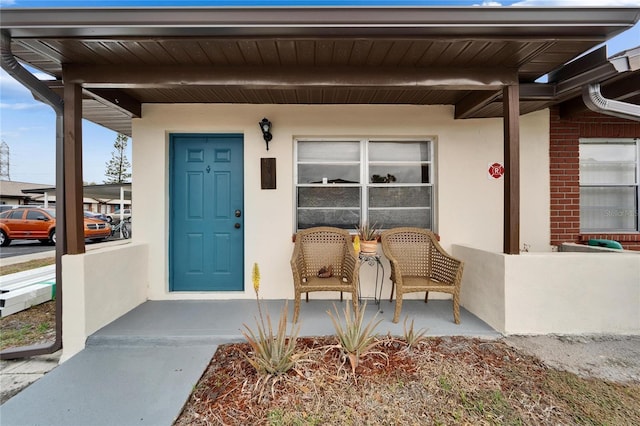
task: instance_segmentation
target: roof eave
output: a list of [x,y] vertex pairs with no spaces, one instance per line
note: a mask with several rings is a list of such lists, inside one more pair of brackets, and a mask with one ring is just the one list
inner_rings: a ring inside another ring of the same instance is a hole
[[97,38],[101,37],[182,36],[201,36],[312,35],[369,35],[384,34],[445,35],[458,37],[508,35],[524,37],[549,35],[566,36],[588,36],[610,37],[634,25],[640,18],[640,8],[625,7],[581,8],[477,7],[222,7],[182,7],[175,8],[4,8],[0,17],[2,28],[10,33],[13,38],[76,37]]

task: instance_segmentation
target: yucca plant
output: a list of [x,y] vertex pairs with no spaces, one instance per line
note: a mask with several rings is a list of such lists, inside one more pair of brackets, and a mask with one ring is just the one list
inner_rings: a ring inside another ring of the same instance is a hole
[[257,331],[255,332],[245,324],[242,333],[252,348],[251,355],[243,354],[247,360],[259,373],[271,375],[282,374],[293,368],[298,357],[296,353],[296,344],[300,329],[300,325],[292,327],[289,336],[287,331],[288,302],[286,302],[281,312],[278,327],[274,330],[269,313],[263,314],[259,297],[260,274],[258,264],[254,263],[252,274],[252,278],[258,306],[260,319],[257,323]]
[[340,315],[334,303],[335,317],[330,310],[327,312],[333,322],[338,340],[338,346],[343,353],[349,360],[353,374],[359,363],[361,357],[369,353],[377,344],[374,332],[376,328],[382,320],[380,319],[376,321],[377,312],[365,326],[364,321],[364,315],[366,308],[366,302],[363,307],[359,306],[352,314],[350,307],[350,303],[346,303],[344,314],[344,326],[340,320]]

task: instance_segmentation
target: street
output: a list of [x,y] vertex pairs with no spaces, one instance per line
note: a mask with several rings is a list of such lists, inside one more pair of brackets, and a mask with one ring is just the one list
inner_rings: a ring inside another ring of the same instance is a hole
[[41,243],[36,240],[13,240],[9,246],[4,247],[0,247],[0,259],[2,259],[16,256],[20,256],[44,252],[51,251],[51,256],[55,256],[55,246]]
[[[50,251],[53,257],[55,254],[55,249],[54,245],[40,243],[38,240],[13,240],[9,246],[4,247],[0,247],[0,259],[39,253]],[[118,239],[114,237],[110,237],[109,239],[103,242],[95,242],[91,240],[86,240],[85,243],[88,246],[98,245],[106,242]]]

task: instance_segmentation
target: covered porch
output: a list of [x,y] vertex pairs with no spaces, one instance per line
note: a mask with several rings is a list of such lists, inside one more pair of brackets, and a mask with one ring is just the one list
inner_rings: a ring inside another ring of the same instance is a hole
[[[640,255],[636,252],[615,253],[563,252],[529,253],[513,256],[468,246],[453,244],[452,254],[465,262],[461,296],[461,325],[453,323],[451,300],[430,300],[426,305],[421,299],[405,300],[399,324],[392,323],[394,303],[389,302],[390,281],[385,277],[380,306],[375,305],[371,291],[373,271],[363,269],[362,286],[369,289],[362,301],[367,303],[367,317],[371,318],[380,309],[379,318],[383,319],[378,331],[382,334],[403,335],[403,319],[415,320],[415,329],[425,328],[430,336],[453,335],[488,337],[515,334],[605,334],[636,335],[640,332]],[[150,301],[147,296],[148,282],[147,269],[139,268],[139,264],[146,261],[148,249],[147,244],[133,242],[91,251],[80,256],[64,256],[63,277],[67,291],[83,294],[64,310],[65,360],[88,345],[112,342],[134,344],[180,341],[217,344],[241,338],[240,330],[243,324],[253,325],[257,310],[255,298],[212,300],[174,300]],[[342,313],[345,303],[339,301],[337,294],[331,294],[329,299],[314,299],[302,304],[300,312],[301,332],[306,335],[333,334],[332,325],[326,313],[335,304]],[[271,315],[277,318],[283,305],[283,300],[265,300]],[[106,270],[99,265],[106,261],[120,266]],[[293,304],[290,300],[288,319],[292,318]]]
[[[114,320],[165,302],[197,310],[198,303],[253,303],[253,291],[248,279],[252,263],[258,260],[276,289],[264,297],[280,301],[291,292],[288,263],[295,224],[295,142],[298,137],[429,138],[434,145],[434,181],[432,226],[442,237],[443,247],[468,262],[462,285],[462,306],[501,333],[512,332],[504,312],[555,318],[558,313],[547,307],[544,312],[518,313],[506,297],[528,273],[544,275],[545,261],[529,263],[534,257],[519,256],[523,239],[546,256],[553,256],[549,242],[548,106],[580,96],[583,86],[618,74],[609,62],[589,69],[586,75],[574,70],[552,74],[549,83],[539,84],[536,80],[635,24],[640,16],[638,8],[249,8],[198,9],[82,10],[7,10],[3,15],[2,54],[13,67],[19,59],[57,77],[46,85],[15,70],[15,74],[59,112],[58,159],[58,216],[63,224],[58,251],[61,327],[66,359],[81,351],[105,327],[115,327]],[[250,237],[242,255],[241,290],[234,292],[174,292],[170,287],[171,177],[170,139],[172,133],[239,134],[247,141],[243,159],[244,197],[243,232]],[[132,243],[85,253],[82,231],[82,117],[132,136],[137,229]],[[266,156],[277,159],[278,183],[270,192],[260,188],[259,160]],[[267,115],[274,121],[272,148],[266,153],[257,122]],[[638,281],[638,258],[624,258],[624,283]],[[487,160],[503,162],[505,173],[501,181],[486,179]],[[627,323],[611,331],[623,333],[640,331],[638,316],[630,314]],[[435,301],[414,313],[427,322]],[[318,299],[301,307],[302,321],[307,310],[323,306]],[[626,288],[621,297],[638,301],[637,289]],[[586,327],[572,332],[598,332],[608,329]],[[549,328],[529,327],[527,333],[548,332]],[[550,293],[548,288],[536,287],[537,296]],[[480,246],[472,253],[456,247]],[[461,328],[472,319],[463,315]],[[525,186],[528,199],[520,201]]]

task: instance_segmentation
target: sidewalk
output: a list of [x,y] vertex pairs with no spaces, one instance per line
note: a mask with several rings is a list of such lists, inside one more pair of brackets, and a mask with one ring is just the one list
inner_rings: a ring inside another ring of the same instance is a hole
[[38,259],[42,259],[51,257],[55,257],[55,250],[50,250],[52,251],[47,251],[25,255],[6,257],[0,259],[0,266],[5,266],[12,265]]
[[0,404],[2,404],[31,384],[58,366],[62,351],[58,351],[52,354],[36,356],[31,358],[14,360],[0,360]]

